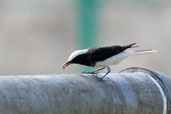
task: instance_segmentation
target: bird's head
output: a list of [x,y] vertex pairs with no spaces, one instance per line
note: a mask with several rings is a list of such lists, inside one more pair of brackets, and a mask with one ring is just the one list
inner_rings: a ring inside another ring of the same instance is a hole
[[64,71],[65,69],[65,68],[72,64],[81,64],[82,59],[82,55],[88,52],[88,49],[83,49],[85,50],[77,50],[71,53],[67,61],[67,62],[64,63],[61,67]]

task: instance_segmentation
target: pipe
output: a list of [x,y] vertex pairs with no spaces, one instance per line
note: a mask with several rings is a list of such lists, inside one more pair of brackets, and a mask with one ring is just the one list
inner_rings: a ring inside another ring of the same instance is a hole
[[98,80],[98,78],[94,76],[86,74],[76,75],[32,75],[10,76],[0,76],[0,114],[171,114],[171,78],[170,78],[163,74],[152,70],[140,68],[130,68],[117,73],[112,73],[105,77],[103,81]]

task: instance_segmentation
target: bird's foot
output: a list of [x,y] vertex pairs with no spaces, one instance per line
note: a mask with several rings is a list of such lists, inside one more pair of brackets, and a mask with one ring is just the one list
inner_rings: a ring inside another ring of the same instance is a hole
[[99,72],[81,72],[84,74],[92,74],[94,77],[99,78],[98,73]]
[[84,74],[99,74],[96,72],[81,72]]

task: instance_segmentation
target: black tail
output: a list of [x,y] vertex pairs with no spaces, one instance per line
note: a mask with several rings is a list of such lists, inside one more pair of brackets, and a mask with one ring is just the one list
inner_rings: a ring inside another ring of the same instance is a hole
[[135,48],[140,46],[135,46],[136,43],[131,43],[133,44],[130,44],[126,46],[125,47],[124,45],[125,49],[130,48]]

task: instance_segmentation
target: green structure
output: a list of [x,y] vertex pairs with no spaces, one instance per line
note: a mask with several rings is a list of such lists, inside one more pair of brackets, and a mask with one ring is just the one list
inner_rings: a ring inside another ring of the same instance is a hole
[[[99,40],[98,39],[98,15],[97,17],[98,13],[98,0],[78,0],[77,2],[78,10],[77,8],[78,12],[78,31],[77,29],[78,33],[78,41],[79,41],[78,43],[80,48],[83,49],[91,47],[93,47],[97,46]],[[91,70],[87,67],[85,67],[84,70]]]

